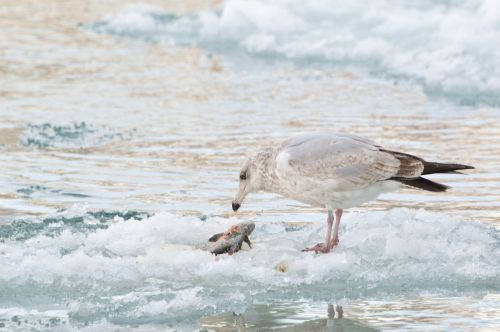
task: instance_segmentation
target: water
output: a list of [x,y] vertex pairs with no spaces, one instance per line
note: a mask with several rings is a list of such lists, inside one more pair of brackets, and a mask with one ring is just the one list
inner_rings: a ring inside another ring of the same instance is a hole
[[[53,3],[20,3],[8,0],[0,13],[0,65],[3,69],[0,92],[0,184],[0,326],[8,330],[114,330],[119,327],[152,330],[234,329],[232,312],[243,314],[249,327],[264,329],[322,324],[328,302],[343,305],[346,319],[362,326],[385,330],[494,330],[500,328],[500,208],[500,177],[496,153],[500,148],[500,128],[498,124],[497,48],[488,40],[498,35],[498,12],[490,1],[469,1],[411,4],[382,10],[355,1],[350,5],[334,6],[323,0],[305,5],[296,1],[203,3],[198,2],[131,4],[121,2]],[[330,255],[301,254],[300,249],[323,239],[325,212],[270,194],[250,195],[239,213],[233,214],[229,205],[236,190],[239,166],[247,154],[296,132],[316,129],[351,132],[376,140],[383,145],[436,160],[474,164],[477,169],[468,175],[441,175],[432,177],[454,187],[450,192],[435,194],[406,189],[347,212],[341,227],[341,246]],[[215,259],[205,251],[207,237],[243,220],[255,220],[254,249]],[[278,13],[283,19],[277,25],[269,25],[263,13]],[[402,14],[413,22],[402,29],[393,28]],[[464,35],[458,32],[466,21],[474,26]],[[385,43],[391,52],[374,46]],[[487,19],[476,20],[487,11]]]

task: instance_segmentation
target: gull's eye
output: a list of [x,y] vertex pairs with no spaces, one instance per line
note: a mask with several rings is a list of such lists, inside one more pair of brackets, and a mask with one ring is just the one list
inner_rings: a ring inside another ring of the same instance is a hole
[[247,179],[247,175],[246,171],[242,171],[240,174],[240,178],[241,180],[245,180]]

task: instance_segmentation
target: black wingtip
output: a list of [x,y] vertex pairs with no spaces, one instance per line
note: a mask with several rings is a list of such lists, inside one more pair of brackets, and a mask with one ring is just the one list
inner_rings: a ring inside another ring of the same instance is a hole
[[475,167],[474,166],[459,164],[452,164],[444,163],[430,162],[424,161],[424,169],[422,173],[422,175],[439,173],[449,173],[457,171],[471,169],[475,169]]
[[408,186],[432,192],[444,192],[451,188],[451,187],[447,186],[443,184],[432,181],[422,177],[417,177],[419,178],[391,178],[391,180],[394,180],[402,183]]

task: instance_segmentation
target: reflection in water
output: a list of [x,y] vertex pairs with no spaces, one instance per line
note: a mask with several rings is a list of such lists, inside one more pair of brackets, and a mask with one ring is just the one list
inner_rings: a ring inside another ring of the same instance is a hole
[[[234,322],[229,321],[231,316],[227,314],[203,318],[202,327],[207,331],[231,331],[246,332],[274,330],[288,332],[297,332],[301,331],[308,332],[373,332],[377,330],[351,319],[343,317],[343,307],[338,305],[328,304],[325,316],[315,312],[312,316],[308,313],[299,314],[293,305],[286,308],[281,306],[266,305],[261,308],[257,305],[247,313],[241,314],[233,314]],[[296,316],[293,320],[288,317]],[[286,315],[286,319],[279,318]],[[317,318],[322,316],[326,318]]]
[[[255,305],[242,314],[223,314],[202,318],[202,327],[208,331],[233,331],[237,328],[242,331],[265,331],[270,330],[289,331],[326,331],[365,332],[383,330],[470,330],[467,319],[487,319],[493,322],[500,323],[499,308],[498,304],[500,299],[498,295],[486,295],[484,305],[476,305],[472,299],[466,297],[451,299],[443,297],[425,297],[412,299],[403,297],[390,301],[352,301],[347,307],[346,318],[343,313],[343,306],[328,304],[316,305],[306,304],[298,302],[277,304]],[[486,325],[474,327],[474,331],[493,331],[497,325]]]

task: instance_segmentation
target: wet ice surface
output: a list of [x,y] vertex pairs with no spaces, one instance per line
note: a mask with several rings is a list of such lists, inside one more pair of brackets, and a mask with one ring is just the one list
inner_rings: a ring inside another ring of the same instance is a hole
[[[500,241],[498,229],[490,226],[422,210],[394,209],[388,212],[376,212],[348,215],[341,229],[343,244],[330,255],[313,255],[299,251],[310,243],[322,240],[325,224],[310,224],[294,227],[282,222],[257,222],[252,250],[242,251],[232,256],[223,255],[216,258],[206,251],[207,238],[236,222],[235,218],[210,217],[204,221],[196,217],[185,217],[165,212],[147,218],[141,213],[115,214],[97,213],[73,216],[69,213],[43,220],[38,232],[34,232],[32,223],[15,222],[10,226],[2,226],[0,250],[3,254],[0,286],[8,299],[0,316],[4,325],[16,327],[8,315],[26,316],[23,312],[36,311],[40,306],[59,309],[59,323],[80,327],[107,322],[120,325],[153,324],[189,327],[203,316],[231,311],[243,312],[254,303],[281,302],[321,303],[336,302],[349,303],[357,299],[395,298],[403,296],[414,297],[435,292],[445,296],[465,296],[473,294],[480,299],[492,292],[499,292],[498,267],[500,263]],[[499,323],[498,318],[485,316],[479,325],[491,327]],[[488,310],[500,309],[493,301]],[[374,300],[374,307],[385,301]],[[441,327],[451,323],[443,321]]]
[[[190,41],[203,49],[188,47],[175,34],[169,42],[162,22],[185,22],[192,29],[193,8],[161,8],[161,4],[126,7],[121,3],[93,4],[94,8],[66,8],[58,2],[48,12],[35,4],[11,2],[2,13],[0,46],[7,50],[0,57],[0,64],[5,67],[0,102],[0,265],[0,326],[10,329],[109,329],[136,327],[145,330],[212,328],[232,330],[231,312],[244,313],[249,326],[265,328],[293,325],[325,317],[327,303],[342,303],[346,317],[383,330],[490,330],[498,328],[500,181],[495,151],[500,149],[500,130],[497,119],[498,110],[488,96],[491,80],[482,85],[467,81],[480,91],[462,90],[444,81],[429,93],[430,83],[411,85],[407,79],[381,80],[382,75],[367,73],[366,65],[329,63],[324,56],[319,63],[275,51],[266,55],[222,39],[235,49],[216,48],[195,38]],[[380,200],[346,212],[341,228],[341,246],[329,255],[302,254],[299,250],[323,239],[325,212],[270,194],[250,195],[238,214],[231,213],[230,202],[236,190],[239,166],[246,154],[297,132],[318,129],[356,133],[393,148],[435,160],[466,163],[478,167],[468,175],[440,175],[433,178],[454,187],[443,195],[407,190],[382,196]],[[253,249],[215,259],[205,251],[207,238],[235,223],[254,220]],[[492,62],[476,62],[464,53],[463,61],[474,61],[472,69],[481,78]],[[227,1],[225,15],[241,13],[243,2]],[[237,38],[258,34],[262,27],[249,24],[250,30],[234,30]],[[299,32],[282,41],[292,46],[307,36]],[[496,48],[473,48],[491,60]],[[433,52],[431,44],[414,45],[414,51]],[[457,105],[477,96],[478,105]],[[275,6],[293,12],[284,0]],[[283,32],[268,31],[278,42]],[[151,33],[148,21],[158,28],[158,35]],[[119,19],[120,30],[108,30]],[[123,36],[124,26],[136,35]],[[313,38],[321,38],[322,25]],[[445,70],[462,70],[459,64]],[[208,16],[215,15],[209,4]]]

